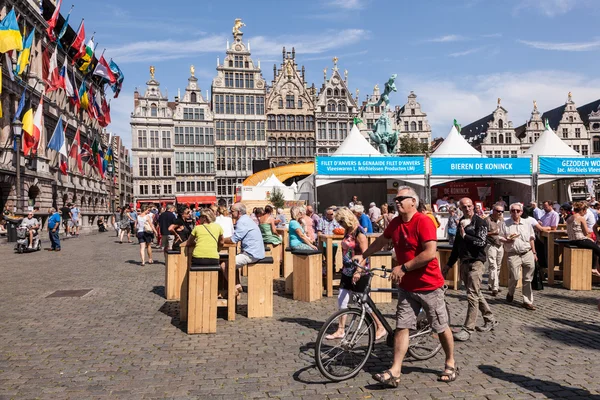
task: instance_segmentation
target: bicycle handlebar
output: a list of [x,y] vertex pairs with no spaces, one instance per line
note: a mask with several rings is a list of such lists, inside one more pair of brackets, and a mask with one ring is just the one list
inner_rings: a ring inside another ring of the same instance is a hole
[[352,260],[352,265],[357,268],[362,269],[364,272],[373,274],[372,273],[377,271],[386,273],[390,273],[394,270],[390,269],[387,269],[383,266],[379,268],[373,268],[367,269],[363,266],[358,263],[354,260]]

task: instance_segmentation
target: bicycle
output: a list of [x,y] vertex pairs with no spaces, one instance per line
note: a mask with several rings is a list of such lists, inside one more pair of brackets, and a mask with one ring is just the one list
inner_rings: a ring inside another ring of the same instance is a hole
[[[393,293],[398,289],[371,289],[371,281],[376,272],[383,272],[382,278],[387,278],[392,271],[383,267],[366,270],[355,262],[356,267],[365,270],[369,277],[367,285],[363,293],[353,293],[353,306],[336,312],[324,323],[318,334],[315,346],[315,359],[317,367],[323,376],[332,381],[342,381],[352,378],[358,374],[371,355],[375,341],[376,325],[368,309],[379,319],[387,332],[386,344],[390,347],[394,348],[394,331],[371,298],[369,293]],[[422,308],[417,318],[417,328],[409,332],[409,341],[408,354],[418,360],[426,360],[435,356],[442,348],[437,335],[430,325]],[[341,316],[346,316],[345,336],[339,339],[328,340],[324,338],[337,330]],[[448,306],[446,302],[446,308],[448,312]],[[450,313],[448,323],[450,324]]]

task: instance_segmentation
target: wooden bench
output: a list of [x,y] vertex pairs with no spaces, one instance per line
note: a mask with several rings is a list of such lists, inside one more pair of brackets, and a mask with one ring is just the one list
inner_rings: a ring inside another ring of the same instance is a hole
[[[447,264],[451,254],[453,246],[446,243],[437,243],[437,255],[440,267],[443,269]],[[445,278],[445,284],[450,288],[457,290],[459,289],[459,270],[458,263],[454,263],[454,264],[447,273],[445,277],[450,277],[450,279]]]
[[182,245],[180,250],[170,250],[165,253],[165,296],[168,301],[180,300],[183,281],[187,272],[189,257],[189,252],[185,244]]
[[566,244],[564,248],[563,287],[564,287],[570,290],[584,290],[589,291],[592,287],[592,279],[591,270],[593,255],[593,251],[590,249],[579,248],[578,247]]
[[248,318],[252,318],[273,317],[273,270],[274,257],[266,257],[253,264],[248,264]]
[[[379,268],[383,267],[386,269],[392,269],[392,251],[380,251],[372,254],[369,261],[370,261],[371,268]],[[380,274],[375,273],[372,278],[371,283],[371,289],[378,289],[383,288],[388,289],[392,289],[392,282],[387,278],[382,277]],[[373,292],[369,294],[374,303],[390,303],[392,300],[392,293],[377,292]]]
[[323,294],[322,259],[322,254],[321,250],[292,250],[293,260],[293,299],[300,301],[311,302],[321,299]]
[[273,258],[273,279],[279,279],[280,277],[281,268],[282,248],[282,244],[277,245],[269,244],[265,244],[265,255]]
[[215,265],[198,265],[192,264],[189,269],[188,275],[187,322],[187,334],[210,333],[216,333],[218,281],[220,267],[217,260]]

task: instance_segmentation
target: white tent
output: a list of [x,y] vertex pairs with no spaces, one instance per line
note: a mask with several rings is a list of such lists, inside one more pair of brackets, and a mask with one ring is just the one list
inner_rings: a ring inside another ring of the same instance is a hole
[[450,132],[439,147],[430,155],[433,157],[480,157],[481,153],[471,146],[457,130],[455,126],[453,126]]
[[374,148],[360,132],[356,124],[352,128],[349,134],[344,141],[332,155],[333,156],[349,156],[353,155],[362,156],[381,156],[381,153]]
[[285,187],[285,186],[273,173],[271,176],[262,182],[257,185],[258,186],[271,187]]

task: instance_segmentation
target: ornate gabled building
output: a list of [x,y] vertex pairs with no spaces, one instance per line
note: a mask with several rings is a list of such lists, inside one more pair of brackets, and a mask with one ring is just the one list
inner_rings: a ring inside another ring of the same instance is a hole
[[191,66],[187,85],[183,98],[178,95],[175,99],[173,115],[174,135],[173,147],[174,153],[175,194],[178,203],[194,205],[208,205],[216,203],[215,166],[215,140],[213,114],[208,100],[203,97],[197,79],[194,75],[195,69]]
[[159,83],[155,78],[155,68],[150,66],[150,78],[146,83],[146,90],[142,96],[136,89],[134,93],[134,110],[131,115],[130,122],[132,133],[133,170],[134,182],[134,196],[137,202],[144,203],[175,203],[175,177],[173,173],[173,148],[172,144],[173,130],[173,111],[170,107],[167,96],[162,94]]
[[242,25],[241,21],[237,20],[233,30],[233,43],[227,43],[226,55],[222,65],[217,58],[217,75],[212,82],[212,103],[215,125],[216,165],[217,197],[220,202],[232,203],[237,185],[241,184],[245,178],[253,173],[253,160],[266,160],[266,122],[265,107],[266,85],[261,73],[260,60],[256,65],[251,57],[250,46],[242,41],[243,33],[239,30]]
[[[407,135],[412,138],[416,138],[421,144],[429,144],[431,141],[431,128],[427,118],[427,114],[422,111],[420,103],[416,101],[417,96],[412,90],[408,96],[407,103],[400,108],[396,108],[394,121],[395,120],[398,132],[401,137]],[[398,147],[396,151],[402,151]]]
[[315,143],[315,119],[314,106],[316,89],[307,87],[304,65],[299,72],[295,57],[295,49],[287,53],[284,46],[282,53],[282,63],[278,70],[276,65],[273,66],[273,80],[266,97],[267,129],[267,142],[268,148],[267,155],[270,161],[271,167],[283,165],[314,161]]
[[542,118],[542,114],[539,112],[536,101],[534,99],[533,108],[530,120],[524,125],[515,128],[515,136],[521,141],[521,149],[520,153],[526,152],[539,138],[545,129],[545,124]]
[[344,140],[348,134],[354,118],[358,113],[357,101],[352,96],[348,88],[347,78],[348,74],[345,70],[343,79],[339,72],[337,64],[338,60],[336,56],[333,60],[334,64],[330,78],[327,80],[327,68],[324,69],[324,82],[319,92],[315,107],[316,133],[316,148],[317,155],[328,155],[334,153]]

